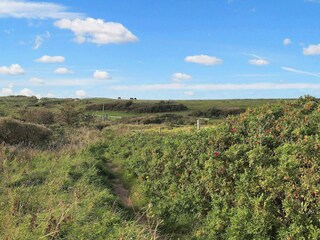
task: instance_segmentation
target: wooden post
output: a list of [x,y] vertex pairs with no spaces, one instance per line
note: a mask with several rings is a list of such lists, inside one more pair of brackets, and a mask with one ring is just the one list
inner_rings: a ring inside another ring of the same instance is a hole
[[201,127],[200,123],[200,119],[198,119],[197,122],[197,129],[199,132]]

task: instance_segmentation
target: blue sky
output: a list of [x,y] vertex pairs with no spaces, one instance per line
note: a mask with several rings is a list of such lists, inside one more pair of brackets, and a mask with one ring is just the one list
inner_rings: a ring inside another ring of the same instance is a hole
[[92,1],[82,0],[73,1],[59,0],[48,1],[24,0],[0,0],[0,95],[35,95],[39,97],[121,97],[125,98],[134,97],[148,99],[215,99],[238,98],[286,98],[297,97],[307,94],[320,97],[320,30],[319,26],[320,0],[275,0],[271,1],[243,0],[179,0],[171,1],[131,0],[96,0]]

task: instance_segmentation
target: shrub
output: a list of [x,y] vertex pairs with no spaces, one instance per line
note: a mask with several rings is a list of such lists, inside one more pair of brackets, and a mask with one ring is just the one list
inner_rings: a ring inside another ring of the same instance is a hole
[[144,125],[153,124],[165,124],[163,123],[170,124],[177,124],[181,125],[185,123],[186,121],[183,117],[175,114],[161,114],[163,115],[149,116],[148,116],[125,118],[121,120],[122,123],[131,124],[146,124]]
[[40,146],[46,143],[50,140],[52,135],[52,131],[44,126],[28,123],[26,123],[8,118],[0,118],[0,141],[9,144],[18,144],[33,145]]
[[142,102],[138,103],[131,101],[115,101],[110,103],[102,104],[93,104],[86,107],[87,112],[88,111],[100,111],[104,108],[105,110],[114,111],[123,111],[139,113],[152,113],[171,112],[184,111],[188,109],[185,105],[176,103],[171,101],[162,101],[153,103],[151,102]]
[[28,122],[39,124],[49,125],[55,123],[54,117],[55,117],[53,112],[49,110],[43,109],[36,109],[32,110],[25,110],[21,112],[21,115],[22,119]]
[[78,124],[80,119],[80,115],[82,112],[74,108],[76,107],[72,106],[74,105],[68,104],[61,109],[59,117],[60,118],[59,120],[71,126],[72,125],[76,125]]
[[[320,239],[320,160],[320,101],[314,98],[306,97],[293,102],[283,102],[279,104],[250,109],[240,116],[230,117],[214,128],[191,133],[186,132],[157,134],[153,132],[133,133],[123,136],[118,136],[110,140],[106,157],[120,163],[125,175],[132,177],[143,198],[151,203],[154,215],[163,220],[163,228],[170,233],[184,233],[189,239]],[[179,239],[176,235],[173,239]]]
[[245,109],[241,108],[212,108],[206,111],[197,111],[190,114],[190,116],[199,117],[209,118],[213,118],[226,117],[232,115],[238,115],[245,112]]
[[5,110],[1,107],[0,108],[0,117],[4,117],[8,115],[7,114]]

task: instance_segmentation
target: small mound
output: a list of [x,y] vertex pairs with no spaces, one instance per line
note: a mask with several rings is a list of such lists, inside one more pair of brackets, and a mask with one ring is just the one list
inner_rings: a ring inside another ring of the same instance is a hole
[[33,145],[40,146],[48,142],[51,138],[52,134],[51,130],[43,126],[35,124],[22,122],[22,121],[15,120],[8,118],[0,118],[0,142],[3,142],[7,144],[16,144]]

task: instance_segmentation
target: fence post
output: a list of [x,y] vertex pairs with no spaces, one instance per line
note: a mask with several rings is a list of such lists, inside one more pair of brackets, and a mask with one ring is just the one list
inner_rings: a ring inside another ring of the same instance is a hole
[[198,119],[197,122],[197,129],[199,132],[201,127],[200,123],[200,119]]

